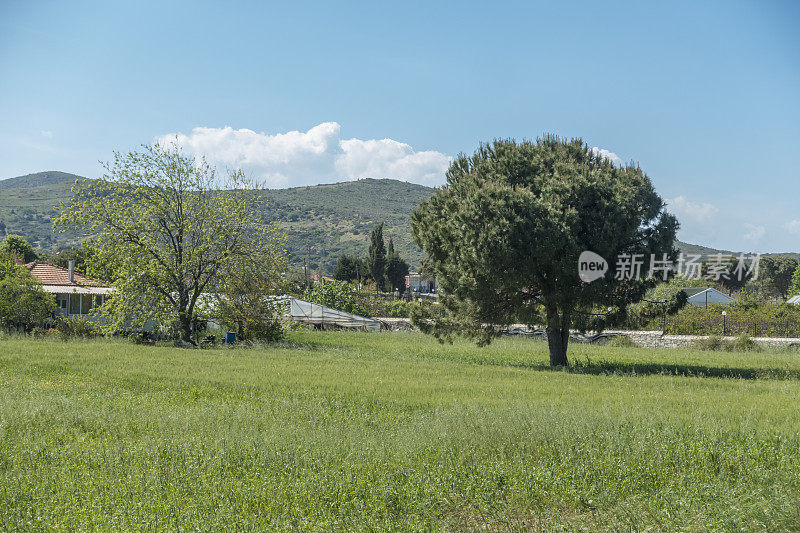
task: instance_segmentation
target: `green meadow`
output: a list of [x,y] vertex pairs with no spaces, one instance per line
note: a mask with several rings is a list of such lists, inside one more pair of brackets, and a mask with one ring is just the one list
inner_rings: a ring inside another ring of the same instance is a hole
[[489,530],[610,530],[641,531],[800,530],[800,353],[729,353],[571,345],[571,370],[550,370],[545,343],[523,338],[504,338],[484,349],[464,342],[444,346],[421,334],[298,332],[281,345],[260,348],[192,350],[139,346],[119,341],[50,341],[11,337],[0,340],[0,528],[7,530]]

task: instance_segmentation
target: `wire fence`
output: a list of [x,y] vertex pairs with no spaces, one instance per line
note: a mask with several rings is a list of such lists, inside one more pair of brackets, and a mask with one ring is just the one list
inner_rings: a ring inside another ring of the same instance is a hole
[[800,324],[796,321],[777,321],[769,322],[730,320],[715,317],[700,321],[696,320],[682,320],[669,317],[663,329],[665,334],[682,335],[709,335],[736,336],[744,334],[753,337],[783,337],[800,338]]

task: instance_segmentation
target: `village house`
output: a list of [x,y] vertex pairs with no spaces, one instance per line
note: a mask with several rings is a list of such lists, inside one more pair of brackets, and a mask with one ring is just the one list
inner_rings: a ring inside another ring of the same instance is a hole
[[704,307],[710,304],[730,304],[735,302],[735,299],[714,288],[708,287],[710,288],[684,288],[683,291],[687,296],[687,302],[696,306]]
[[413,272],[406,276],[405,277],[407,290],[412,293],[429,294],[436,294],[438,287],[436,280],[433,277],[423,274]]
[[57,306],[57,313],[63,317],[89,314],[93,307],[101,305],[114,288],[101,281],[88,277],[76,272],[74,261],[70,261],[67,269],[50,263],[35,261],[24,265],[30,273],[41,284],[44,291],[55,295]]

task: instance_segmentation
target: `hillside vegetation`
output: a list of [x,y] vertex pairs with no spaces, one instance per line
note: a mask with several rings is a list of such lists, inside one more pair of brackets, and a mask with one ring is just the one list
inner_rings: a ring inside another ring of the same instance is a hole
[[[385,235],[394,239],[396,250],[416,269],[423,255],[412,241],[408,222],[411,213],[418,203],[431,195],[433,188],[394,180],[363,179],[359,181],[285,189],[273,189],[265,192],[266,203],[264,213],[267,219],[281,221],[288,238],[287,246],[294,264],[302,264],[309,253],[311,267],[330,274],[339,255],[345,253],[363,256],[367,252],[370,230],[381,221],[385,222]],[[22,235],[40,248],[48,250],[77,243],[81,236],[74,233],[58,234],[52,232],[52,222],[58,202],[69,199],[71,184],[81,176],[60,172],[43,172],[0,181],[0,235],[15,233]]]
[[73,234],[55,234],[52,230],[52,220],[55,215],[55,207],[61,201],[69,198],[71,185],[80,176],[54,171],[27,175],[0,181],[0,236],[15,233],[23,236],[32,243],[43,249],[51,249],[60,244],[65,245],[79,237]]
[[[266,190],[264,213],[267,219],[281,221],[288,238],[287,247],[294,265],[301,265],[308,255],[312,269],[330,274],[337,259],[342,252],[365,257],[369,242],[369,232],[378,222],[385,221],[384,236],[393,238],[397,250],[409,263],[413,271],[418,268],[423,255],[420,249],[412,241],[409,224],[410,214],[417,205],[433,193],[434,188],[390,179],[363,179],[358,181],[283,189]],[[62,172],[48,171],[0,181],[0,235],[15,233],[22,235],[41,249],[50,250],[75,244],[82,236],[72,232],[57,234],[52,232],[52,221],[57,203],[69,199],[72,182],[82,177]],[[678,241],[677,246],[683,252],[707,255],[718,253],[733,253]]]

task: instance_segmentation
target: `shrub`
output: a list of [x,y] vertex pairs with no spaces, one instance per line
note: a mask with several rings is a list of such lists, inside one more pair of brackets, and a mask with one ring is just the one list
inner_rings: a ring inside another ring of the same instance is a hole
[[127,339],[136,344],[141,344],[145,342],[146,336],[144,332],[138,331],[133,331],[127,334]]
[[710,304],[707,308],[689,305],[680,311],[677,316],[669,318],[666,330],[669,334],[686,335],[721,334],[723,330],[723,310],[728,314],[725,320],[725,330],[728,335],[738,335],[744,333],[757,337],[800,337],[800,307],[789,304],[761,304],[754,308],[749,300],[750,296],[745,296],[745,303],[737,305]]
[[726,348],[729,351],[743,352],[752,351],[761,351],[760,345],[754,341],[746,334],[741,334],[732,341],[728,342]]
[[60,319],[57,324],[57,329],[65,337],[88,337],[94,335],[94,324],[87,317],[79,316],[72,316]]
[[611,338],[608,345],[612,347],[623,348],[633,348],[638,346],[631,338],[626,335],[618,335]]
[[325,281],[314,285],[306,290],[303,295],[303,299],[339,310],[363,316],[369,316],[369,310],[359,298],[355,287],[348,283],[340,281]]
[[701,350],[714,351],[722,349],[724,343],[721,337],[716,335],[712,335],[704,338],[695,339],[693,343],[694,348]]
[[750,352],[761,351],[761,346],[745,334],[741,334],[732,341],[727,340],[715,335],[704,338],[696,339],[692,345],[697,349],[711,351],[746,352]]
[[388,303],[386,311],[388,317],[395,318],[408,318],[410,313],[409,306],[414,305],[414,303],[401,300],[387,302]]
[[745,310],[755,310],[761,305],[765,305],[765,302],[757,290],[753,288],[746,288],[739,292],[737,301],[733,305],[734,308]]
[[0,280],[0,327],[22,329],[30,331],[37,326],[42,326],[51,320],[56,308],[56,302],[52,294],[45,293],[40,285],[28,272],[18,268],[4,279]]

